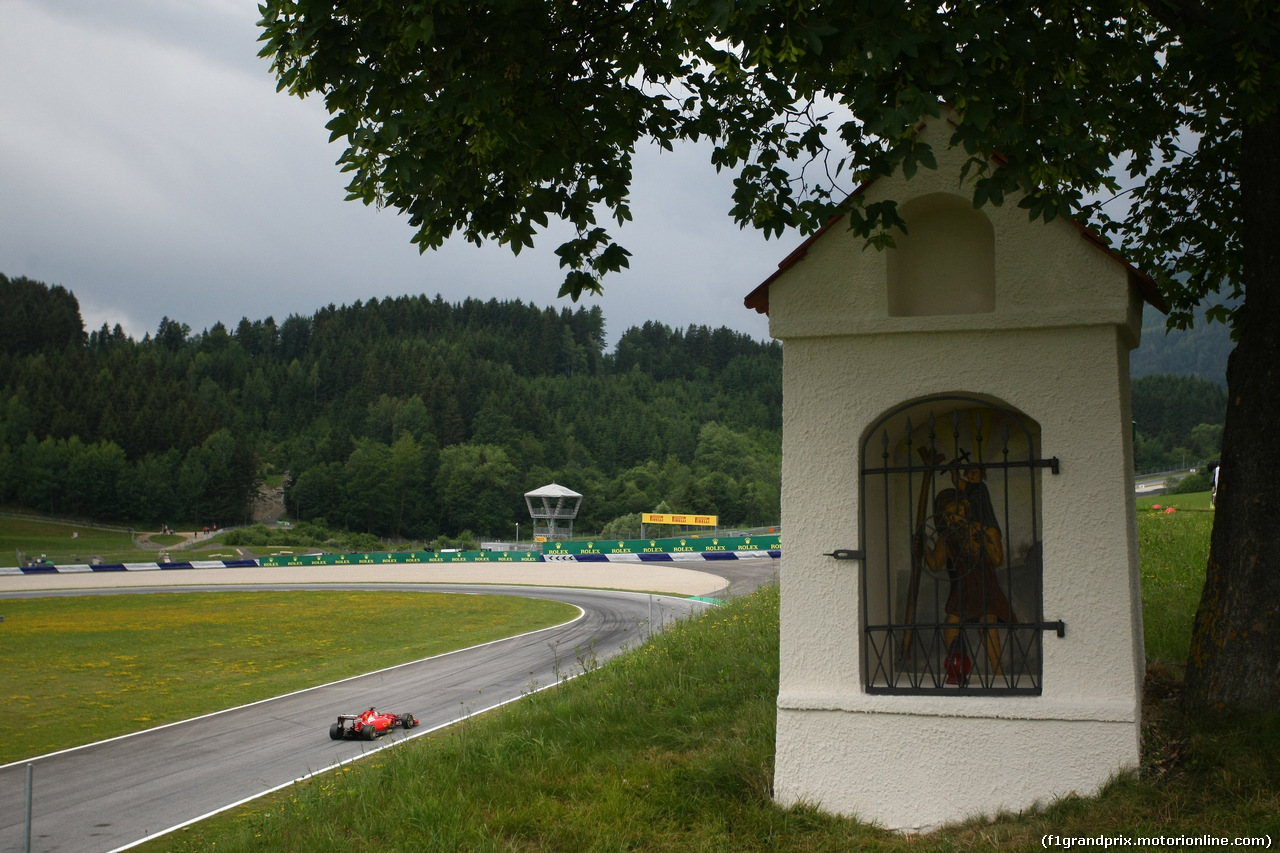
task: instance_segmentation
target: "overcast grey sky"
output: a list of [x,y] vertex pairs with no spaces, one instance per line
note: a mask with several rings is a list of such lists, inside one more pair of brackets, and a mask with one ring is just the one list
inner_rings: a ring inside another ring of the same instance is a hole
[[[563,277],[553,251],[563,237],[548,233],[517,258],[498,245],[476,248],[457,238],[438,252],[419,255],[404,217],[344,200],[345,179],[334,164],[342,148],[328,144],[323,103],[278,94],[266,60],[257,58],[257,0],[0,0],[0,272],[65,286],[77,296],[88,331],[119,322],[135,339],[154,332],[163,316],[189,324],[196,333],[214,324],[311,314],[324,306],[419,292],[457,302],[469,296],[575,307],[555,296]],[[651,319],[676,327],[722,324],[762,339],[768,335],[766,318],[744,308],[742,300],[802,238],[794,233],[768,243],[755,231],[740,231],[729,218],[731,178],[713,172],[706,149],[688,148],[672,153],[644,150],[637,158],[633,223],[613,232],[633,254],[630,271],[606,278],[604,298],[583,297],[604,310],[610,348],[625,329]]]

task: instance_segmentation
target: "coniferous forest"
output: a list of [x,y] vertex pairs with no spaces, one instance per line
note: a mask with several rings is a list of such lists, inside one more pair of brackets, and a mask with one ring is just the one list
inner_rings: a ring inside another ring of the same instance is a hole
[[541,308],[518,301],[445,301],[417,295],[326,307],[309,316],[242,321],[232,330],[219,323],[199,333],[169,317],[140,341],[107,327],[86,333],[74,294],[61,286],[0,275],[0,505],[90,521],[182,527],[245,524],[262,483],[283,483],[288,515],[383,537],[425,540],[468,533],[481,537],[512,538],[517,523],[529,524],[522,493],[554,481],[585,494],[577,528],[626,535],[634,513],[653,511],[714,513],[726,527],[775,524],[779,517],[782,346],[726,329],[692,325],[683,331],[652,322],[624,331],[609,352],[600,308]]
[[[282,484],[289,517],[380,537],[425,540],[464,535],[505,539],[529,521],[522,493],[554,481],[585,494],[577,530],[615,537],[638,535],[641,511],[716,513],[725,527],[776,524],[780,517],[781,346],[723,328],[674,329],[652,322],[625,330],[610,351],[600,308],[540,308],[517,301],[473,300],[452,304],[422,296],[375,299],[284,319],[241,320],[234,330],[218,324],[199,333],[168,317],[139,342],[107,326],[86,334],[74,294],[60,286],[0,275],[0,505],[75,519],[145,526],[239,525],[251,520],[260,486]],[[1194,465],[1218,454],[1226,397],[1219,384],[1192,376],[1154,375],[1133,380],[1136,462],[1140,472]]]

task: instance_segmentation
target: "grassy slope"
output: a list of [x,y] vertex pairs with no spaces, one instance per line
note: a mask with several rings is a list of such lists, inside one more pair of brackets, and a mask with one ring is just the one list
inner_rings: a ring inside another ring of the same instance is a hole
[[1191,628],[1203,585],[1214,513],[1207,509],[1208,494],[1177,496],[1140,502],[1138,525],[1142,580],[1145,651],[1148,663],[1172,669],[1181,677],[1189,652]]
[[[1166,668],[1155,665],[1147,688],[1143,771],[1115,780],[1098,798],[1067,798],[1026,814],[952,827],[928,836],[903,837],[806,809],[779,810],[770,799],[778,655],[777,588],[769,588],[672,629],[599,670],[491,714],[327,775],[138,848],[144,851],[237,851],[670,850],[786,851],[1032,849],[1049,833],[1065,836],[1270,835],[1280,842],[1280,716],[1243,718],[1212,726],[1182,717],[1177,701],[1178,684]],[[1147,604],[1147,629],[1185,636],[1199,587],[1149,563],[1153,545],[1144,549],[1144,595],[1182,602],[1178,608]],[[1193,514],[1142,512],[1138,523],[1145,544],[1154,536],[1184,563],[1203,566],[1203,523]]]
[[[52,562],[83,562],[88,555],[138,553],[130,533],[126,530],[87,527],[68,523],[51,522],[32,518],[6,517],[0,519],[0,566],[17,566],[17,552],[36,557],[47,555]],[[146,559],[156,560],[154,550]]]
[[124,562],[156,562],[166,548],[172,560],[206,560],[237,559],[240,555],[236,549],[222,544],[216,535],[191,540],[192,530],[185,535],[150,533],[135,534],[124,528],[91,527],[70,522],[60,522],[16,515],[0,517],[0,567],[17,567],[19,552],[28,557],[46,557],[51,562],[59,565],[88,564],[94,559],[107,563]]

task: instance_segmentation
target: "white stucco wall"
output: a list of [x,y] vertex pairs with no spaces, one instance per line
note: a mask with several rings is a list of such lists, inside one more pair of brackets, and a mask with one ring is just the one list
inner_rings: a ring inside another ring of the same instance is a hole
[[[1136,345],[1142,310],[1122,264],[1088,243],[1071,223],[1031,223],[1012,202],[987,212],[994,230],[995,310],[934,316],[891,316],[886,257],[836,227],[811,246],[806,256],[770,286],[770,333],[784,342],[783,523],[789,545],[782,570],[782,636],[775,795],[784,804],[804,802],[893,828],[916,829],[1099,789],[1115,772],[1138,764],[1142,656],[1128,379],[1128,351]],[[958,393],[1002,400],[1041,427],[1041,457],[1059,457],[1061,474],[1042,474],[1043,610],[1045,620],[1066,622],[1066,636],[1044,634],[1041,696],[870,696],[861,685],[860,564],[822,556],[836,548],[859,548],[859,455],[866,430],[888,411],[916,398]],[[907,184],[885,180],[869,189],[869,201],[891,193],[900,203],[922,194],[959,191],[943,156],[939,173],[923,172]],[[925,137],[946,140],[940,128]]]

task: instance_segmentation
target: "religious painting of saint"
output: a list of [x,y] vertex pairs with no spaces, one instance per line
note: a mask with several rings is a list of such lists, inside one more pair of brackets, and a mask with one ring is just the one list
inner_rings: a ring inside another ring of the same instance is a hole
[[1016,412],[967,398],[931,398],[888,414],[863,445],[875,453],[863,467],[862,529],[867,547],[864,568],[864,683],[871,692],[1038,694],[1040,690],[1042,549],[1039,540],[1040,472],[1054,462],[1037,458],[1038,425]]
[[946,674],[948,684],[963,683],[973,666],[966,649],[956,647],[963,625],[982,625],[981,635],[993,674],[1001,673],[1001,644],[995,623],[1015,623],[1012,606],[1000,585],[996,570],[1004,561],[1003,539],[981,469],[959,467],[966,459],[966,453],[952,471],[953,488],[940,491],[934,499],[933,540],[926,548],[923,562],[934,573],[945,571],[950,583],[950,590],[943,608],[947,627],[943,635],[947,650]]

